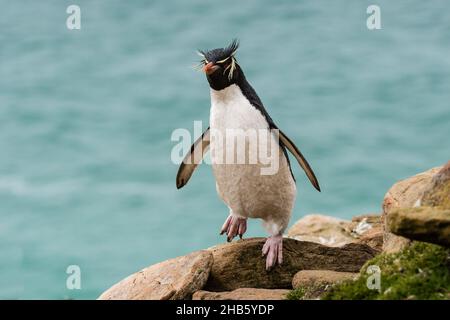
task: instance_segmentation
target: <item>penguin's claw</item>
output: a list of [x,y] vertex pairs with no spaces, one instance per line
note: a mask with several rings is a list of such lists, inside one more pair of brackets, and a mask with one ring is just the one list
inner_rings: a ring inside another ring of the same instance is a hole
[[227,242],[231,242],[234,238],[234,237],[238,236],[242,239],[243,234],[246,232],[247,226],[247,220],[248,219],[239,217],[232,215],[230,215],[226,220],[222,227],[220,234],[222,235],[222,234],[226,233],[227,237]]
[[229,226],[231,221],[232,216],[230,214],[224,223],[221,229],[220,235],[222,235],[226,232],[227,232]]
[[267,254],[266,261],[266,270],[269,271],[277,264],[281,265],[283,260],[282,253],[282,238],[281,234],[276,236],[272,236],[268,238],[267,239],[262,249],[262,256],[266,256]]

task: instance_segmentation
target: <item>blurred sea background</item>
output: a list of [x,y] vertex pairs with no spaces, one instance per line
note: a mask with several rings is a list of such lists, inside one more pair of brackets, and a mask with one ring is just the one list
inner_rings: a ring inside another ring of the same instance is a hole
[[[179,127],[193,130],[193,120],[203,120],[206,128],[209,116],[209,87],[202,73],[191,68],[200,59],[194,51],[226,46],[234,36],[241,40],[238,61],[275,121],[298,145],[312,165],[322,186],[322,193],[316,193],[297,164],[293,166],[299,192],[291,224],[307,213],[321,213],[347,219],[354,215],[379,211],[384,194],[395,181],[445,163],[449,158],[450,142],[450,3],[446,1],[375,1],[381,8],[382,29],[371,31],[366,28],[367,7],[374,2],[357,0],[319,1],[180,1],[86,1],[0,1],[0,298],[93,299],[110,286],[132,273],[151,264],[226,241],[217,234],[229,211],[217,196],[210,166],[202,165],[185,188],[177,190],[174,183],[178,165],[171,162],[172,132]],[[81,7],[81,30],[68,30],[66,7],[75,3]],[[68,290],[66,269],[70,264],[81,267],[81,290]],[[266,236],[260,221],[250,221],[248,236]]]

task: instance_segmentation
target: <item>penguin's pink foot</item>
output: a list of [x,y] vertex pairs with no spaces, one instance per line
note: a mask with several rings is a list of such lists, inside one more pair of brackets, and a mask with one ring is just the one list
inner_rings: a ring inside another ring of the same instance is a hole
[[233,215],[229,215],[227,219],[223,225],[221,231],[221,235],[225,233],[227,234],[227,240],[228,242],[232,241],[234,237],[238,235],[242,240],[242,235],[246,232],[247,226],[247,219],[245,218],[238,217]]
[[266,270],[268,271],[272,268],[277,264],[281,265],[283,259],[282,254],[282,235],[278,235],[274,236],[268,237],[263,247],[262,252],[263,256],[267,255],[266,260]]

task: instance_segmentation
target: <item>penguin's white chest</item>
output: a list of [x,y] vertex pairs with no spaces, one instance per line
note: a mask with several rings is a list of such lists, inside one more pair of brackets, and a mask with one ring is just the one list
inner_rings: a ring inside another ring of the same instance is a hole
[[222,90],[218,91],[211,89],[211,101],[210,124],[211,128],[218,130],[235,129],[268,129],[268,124],[262,113],[253,106],[250,103],[237,85],[232,85]]
[[[270,143],[271,138],[269,125],[262,113],[249,102],[237,85],[232,85],[222,90],[218,91],[211,89],[210,131],[212,136],[210,146],[213,170],[216,180],[218,194],[236,215],[247,217],[261,218],[265,220],[288,220],[280,224],[287,224],[294,203],[296,190],[294,181],[291,175],[287,161],[278,143]],[[276,170],[273,174],[261,175],[261,168],[270,166],[269,153],[276,154],[276,158],[271,160],[277,161]],[[229,143],[231,138],[236,141],[245,141],[245,163],[240,162],[240,143]],[[264,152],[260,152],[261,142],[265,143]],[[254,139],[256,135],[258,148],[254,148]],[[213,155],[220,155],[220,161],[215,160]]]

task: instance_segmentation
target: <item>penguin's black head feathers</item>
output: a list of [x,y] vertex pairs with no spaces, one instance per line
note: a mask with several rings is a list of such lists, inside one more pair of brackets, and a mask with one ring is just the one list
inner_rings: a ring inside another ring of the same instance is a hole
[[239,42],[235,39],[230,44],[230,45],[224,48],[218,48],[210,50],[199,50],[198,54],[203,58],[200,63],[199,68],[202,68],[206,75],[211,88],[217,90],[221,90],[235,83],[242,72],[234,56],[239,46]]
[[199,50],[199,54],[203,57],[206,62],[211,62],[215,63],[219,61],[222,61],[229,58],[233,56],[237,50],[239,46],[239,43],[237,39],[233,39],[229,46],[228,46],[224,48],[218,48],[210,50]]

